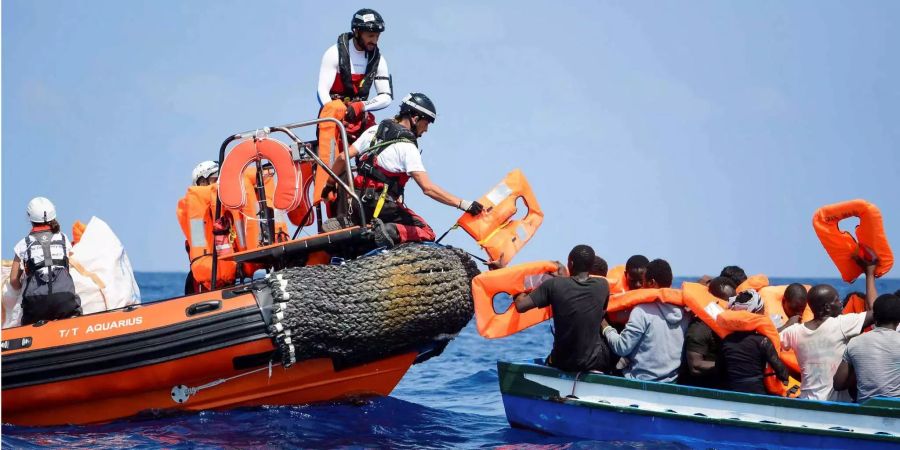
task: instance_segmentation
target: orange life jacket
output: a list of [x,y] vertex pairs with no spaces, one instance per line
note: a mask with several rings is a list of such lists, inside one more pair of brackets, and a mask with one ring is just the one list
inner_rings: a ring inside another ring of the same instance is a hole
[[606,278],[609,284],[610,295],[624,292],[628,290],[627,279],[625,272],[625,265],[618,265],[609,269]]
[[[781,285],[777,286],[769,286],[761,288],[758,292],[764,303],[764,309],[766,316],[772,319],[773,323],[785,323],[790,319],[784,311],[782,302],[787,285]],[[812,320],[813,315],[811,310],[807,304],[801,317],[801,322]],[[804,286],[808,291],[811,286]]]
[[[859,313],[867,312],[868,310],[865,298],[861,297],[856,294],[851,294],[850,298],[849,298],[847,303],[842,310],[842,314]],[[874,327],[874,325],[871,325],[862,331],[865,332],[871,331]]]
[[[216,237],[213,232],[217,185],[213,184],[206,186],[190,186],[185,196],[178,202],[177,211],[178,220],[187,241],[191,272],[195,281],[207,290],[211,288],[212,274],[212,257],[213,247]],[[217,287],[225,286],[235,283],[236,263],[219,258],[216,279]],[[233,248],[230,242],[222,244],[223,248],[217,248],[218,255],[223,256],[232,253]]]
[[736,292],[739,293],[749,289],[753,289],[759,291],[763,288],[769,285],[769,280],[767,276],[763,274],[757,274],[749,277],[736,288]]
[[653,302],[658,300],[664,303],[682,307],[684,306],[681,289],[665,288],[643,288],[610,295],[609,301],[607,307],[607,314],[622,311],[630,310],[639,304]]
[[[302,197],[300,205],[295,209],[288,211],[288,217],[292,224],[296,226],[300,226],[303,220],[302,226],[309,226],[313,224],[315,220],[314,213],[310,211],[312,208],[312,203],[309,199],[309,194],[313,181],[314,163],[310,160],[296,163],[301,179],[301,191]],[[268,197],[270,191],[267,186],[266,192]]]
[[[318,155],[320,159],[331,167],[333,167],[334,159],[341,153],[342,149],[340,132],[338,127],[334,122],[326,121],[318,124]],[[346,114],[346,105],[340,100],[334,100],[322,106],[319,114],[319,118],[324,118],[329,117],[342,121]],[[329,178],[328,172],[320,168],[316,168],[315,181],[313,191],[313,204],[318,204],[321,200],[321,192]]]
[[[497,261],[504,267],[531,238],[542,223],[543,213],[523,173],[517,169],[507,175],[502,182],[478,200],[484,207],[484,211],[476,217],[465,213],[456,222],[471,235],[488,254],[491,260]],[[517,212],[516,202],[519,198],[523,199],[528,211],[522,220],[511,220]]]
[[551,261],[543,261],[522,264],[481,273],[472,280],[472,292],[474,303],[477,330],[484,338],[498,338],[508,336],[544,321],[552,317],[551,308],[535,308],[520,314],[512,303],[506,311],[498,313],[494,310],[493,302],[495,296],[501,293],[505,293],[514,298],[518,294],[530,292],[535,288],[549,275],[557,272],[557,264]]
[[[769,317],[745,311],[735,311],[727,309],[727,303],[710,294],[707,287],[698,283],[685,282],[682,286],[682,291],[684,303],[692,312],[715,332],[721,339],[736,331],[755,331],[768,338],[774,346],[780,357],[787,367],[791,368],[790,364],[785,359],[785,352],[781,351],[780,337],[773,323]],[[786,388],[773,374],[771,368],[767,368],[764,383],[768,391],[776,395],[784,396],[792,386],[799,386],[799,382],[793,378],[789,378],[789,384]],[[794,396],[799,395],[799,388],[791,395]],[[792,359],[796,365],[796,356]]]
[[[248,167],[243,174],[246,201],[243,207],[236,211],[240,217],[235,226],[238,231],[236,240],[238,251],[252,250],[260,247],[261,232],[264,222],[258,217],[259,207],[256,191],[256,167]],[[273,243],[287,241],[290,237],[286,215],[281,211],[273,209],[275,228],[275,234],[273,238]],[[263,183],[266,195],[266,201],[269,206],[273,205],[276,182],[273,178],[266,176]],[[242,271],[244,275],[251,276],[257,270],[264,269],[266,265],[250,263],[242,263]]]
[[[884,230],[881,213],[876,206],[861,199],[858,199],[824,206],[816,211],[813,217],[813,227],[824,248],[839,270],[844,281],[852,283],[864,270],[854,261],[853,256],[858,255],[864,258],[869,257],[859,246],[863,245],[874,251],[878,258],[875,274],[878,278],[889,272],[893,264],[893,255]],[[839,229],[839,222],[849,217],[858,217],[860,222],[855,231],[856,237]]]

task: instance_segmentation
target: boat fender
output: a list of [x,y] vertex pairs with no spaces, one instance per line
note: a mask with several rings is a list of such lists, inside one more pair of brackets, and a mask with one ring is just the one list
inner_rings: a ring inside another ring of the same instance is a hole
[[[827,253],[837,267],[844,281],[851,283],[864,271],[854,260],[855,255],[869,260],[868,252],[860,247],[864,246],[873,251],[878,258],[878,263],[875,270],[876,277],[880,277],[889,272],[893,265],[893,254],[887,239],[880,210],[873,204],[861,199],[857,199],[824,206],[816,211],[813,217],[813,225],[815,232]],[[855,230],[855,239],[852,234],[839,229],[839,222],[850,217],[859,217],[859,224]]]
[[[492,261],[498,261],[501,267],[505,267],[511,260],[531,238],[543,222],[543,213],[527,180],[522,172],[517,169],[507,174],[503,181],[478,200],[484,207],[483,213],[475,216],[465,213],[456,221],[488,254]],[[513,220],[513,216],[518,212],[516,204],[518,199],[522,199],[528,210],[521,220]]]

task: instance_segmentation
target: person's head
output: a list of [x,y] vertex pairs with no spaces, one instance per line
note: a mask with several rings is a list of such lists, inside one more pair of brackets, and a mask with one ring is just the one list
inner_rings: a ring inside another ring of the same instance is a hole
[[728,299],[728,309],[736,311],[748,311],[757,314],[764,314],[764,302],[756,290],[752,289],[747,289]]
[[36,197],[30,200],[26,208],[26,214],[33,227],[44,226],[49,226],[52,232],[56,233],[60,231],[60,227],[57,220],[56,210],[54,204],[48,199],[44,197]]
[[194,168],[192,172],[192,184],[195,186],[207,186],[214,183],[218,180],[219,166],[217,162],[213,161],[203,161]]
[[351,21],[351,31],[357,47],[366,51],[371,52],[375,50],[381,33],[385,31],[385,25],[382,16],[375,10],[364,8],[356,12]]
[[708,289],[709,293],[719,299],[726,301],[731,297],[736,296],[736,286],[730,278],[720,276],[715,278],[714,278],[709,282]]
[[607,277],[608,272],[608,265],[606,261],[601,257],[595,255],[593,263],[590,270],[590,275]]
[[667,288],[671,287],[673,279],[673,272],[668,262],[662,259],[656,259],[649,262],[646,267],[646,272],[644,276],[644,287],[649,288]]
[[568,256],[568,269],[570,274],[573,275],[584,273],[589,273],[594,261],[595,253],[591,246],[585,245],[576,245],[570,252]]
[[875,301],[873,307],[873,313],[875,324],[878,326],[896,329],[900,320],[900,296],[893,294],[881,294]]
[[807,302],[807,290],[802,284],[796,283],[792,283],[785,289],[782,300],[782,307],[785,313],[788,317],[801,316],[806,308]]
[[428,131],[429,125],[435,122],[436,118],[436,109],[433,102],[424,94],[420,93],[411,93],[402,99],[399,114],[395,118],[399,123],[407,125],[409,129],[413,131],[417,137],[421,137],[424,133]]
[[747,276],[743,269],[738,266],[726,266],[721,270],[720,276],[727,277],[733,280],[736,286],[740,286],[740,284],[747,280]]
[[632,255],[626,262],[625,269],[625,273],[628,289],[632,290],[644,287],[644,278],[649,262],[648,258],[642,255]]
[[816,319],[822,319],[830,317],[835,317],[841,313],[842,307],[839,295],[835,288],[826,284],[819,284],[811,288],[807,295],[807,303]]

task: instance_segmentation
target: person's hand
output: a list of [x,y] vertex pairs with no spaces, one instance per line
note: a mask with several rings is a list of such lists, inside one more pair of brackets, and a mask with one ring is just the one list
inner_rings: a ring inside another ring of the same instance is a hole
[[355,123],[360,121],[363,119],[365,112],[364,107],[364,103],[359,101],[347,103],[346,114],[345,112],[344,120],[350,123]]
[[483,211],[484,207],[480,203],[476,201],[460,200],[458,207],[458,209],[462,210],[469,214],[473,216],[477,216]]
[[610,325],[606,319],[607,318],[602,318],[600,326],[601,332],[610,326]]
[[859,253],[853,255],[853,258],[856,263],[868,273],[871,271],[873,274],[875,268],[879,262],[877,255],[873,250],[868,247],[864,245],[860,244],[859,247],[861,251],[865,256],[863,257],[858,254]]
[[551,275],[561,277],[565,277],[569,275],[568,271],[565,265],[558,261],[555,261],[556,267],[557,265],[557,270]]
[[326,183],[322,190],[321,194],[321,198],[327,202],[331,202],[336,200],[337,196],[337,190],[336,185]]
[[494,270],[503,268],[505,265],[502,260],[497,259],[499,260],[494,260],[488,261],[484,263],[490,270]]

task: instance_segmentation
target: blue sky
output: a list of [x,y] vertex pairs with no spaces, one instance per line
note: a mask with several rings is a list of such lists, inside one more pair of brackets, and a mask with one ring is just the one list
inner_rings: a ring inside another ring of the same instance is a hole
[[[137,270],[184,270],[187,262],[174,210],[198,161],[214,158],[221,140],[233,132],[307,119],[316,116],[315,84],[322,54],[348,26],[353,11],[366,5],[381,11],[388,25],[380,43],[393,75],[396,94],[423,90],[436,102],[440,118],[421,141],[424,160],[433,180],[460,197],[476,199],[515,167],[527,174],[547,216],[540,231],[514,261],[563,258],[574,244],[589,243],[613,265],[636,253],[666,258],[680,276],[716,272],[725,264],[739,264],[749,272],[786,276],[838,276],[810,226],[813,212],[820,205],[861,197],[881,206],[889,238],[900,236],[900,126],[899,2],[844,2],[460,2],[368,3],[288,1],[46,1],[4,0],[2,4],[2,256],[10,259],[14,243],[28,231],[23,211],[29,198],[41,194],[55,201],[63,227],[96,214],[117,232]],[[452,224],[459,212],[431,201],[413,187],[407,203],[441,232]],[[458,229],[446,241],[475,252],[476,244]],[[378,119],[397,111],[394,103]]]

